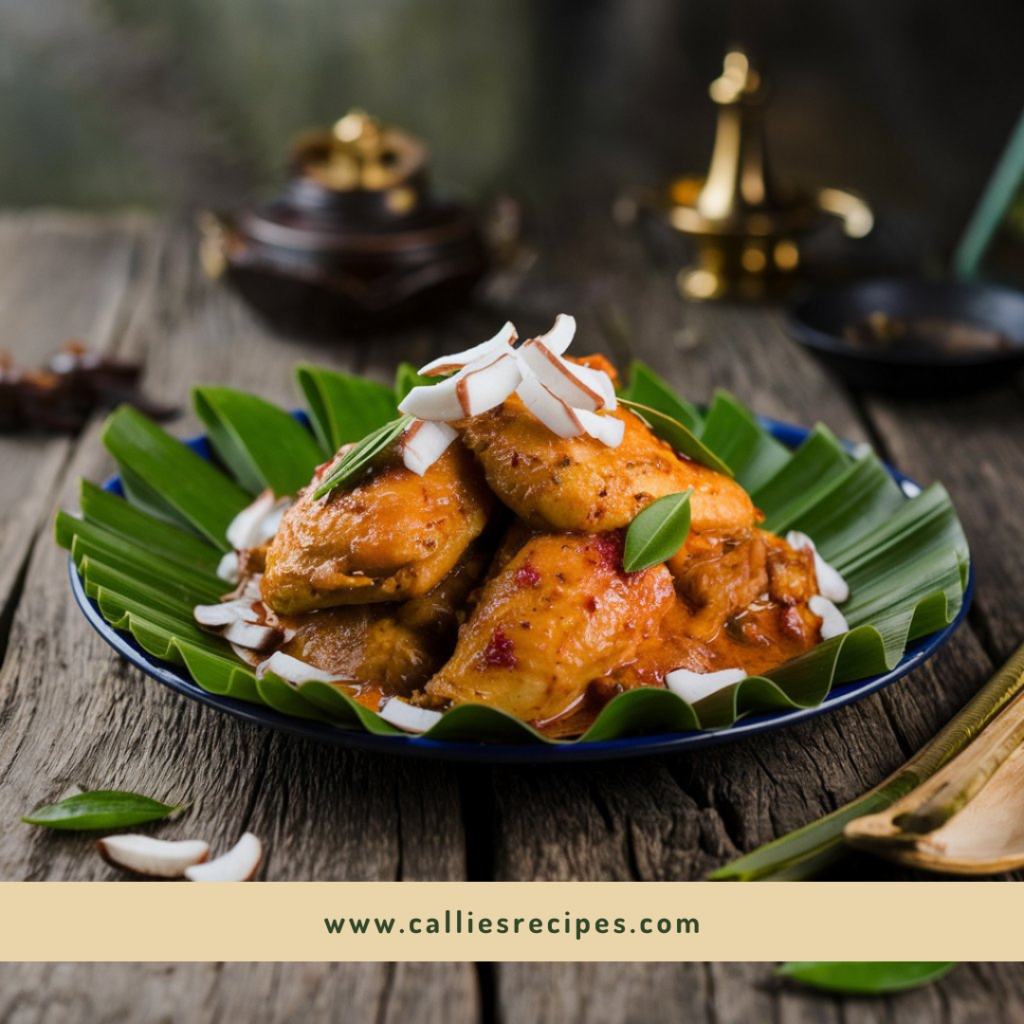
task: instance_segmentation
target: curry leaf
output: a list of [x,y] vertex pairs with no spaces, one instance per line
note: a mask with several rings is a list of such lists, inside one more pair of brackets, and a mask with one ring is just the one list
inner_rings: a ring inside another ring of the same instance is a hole
[[407,415],[386,424],[364,438],[345,454],[313,494],[314,499],[319,499],[338,487],[353,480],[368,467],[370,463],[400,436],[412,419]]
[[731,477],[733,473],[729,466],[719,458],[686,427],[675,419],[659,410],[625,398],[619,398],[620,403],[632,410],[647,424],[655,435],[665,441],[678,452],[705,466]]
[[788,962],[778,967],[777,974],[815,988],[835,993],[864,995],[892,993],[920,987],[942,978],[955,966],[955,962],[899,962]]
[[181,805],[168,805],[147,797],[130,792],[97,790],[73,795],[54,804],[41,807],[28,816],[21,818],[24,823],[60,830],[79,831],[121,828],[162,819],[181,809]]
[[665,562],[678,552],[685,541],[689,531],[691,518],[690,497],[694,491],[690,489],[683,493],[668,495],[658,499],[638,514],[627,531],[623,561],[625,572],[635,572]]

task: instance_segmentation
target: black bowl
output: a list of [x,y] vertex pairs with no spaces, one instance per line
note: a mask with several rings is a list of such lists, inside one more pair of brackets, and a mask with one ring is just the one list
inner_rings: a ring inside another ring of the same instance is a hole
[[[795,340],[813,353],[820,361],[853,387],[890,394],[915,397],[959,394],[1007,382],[1024,363],[1024,293],[990,284],[930,281],[911,279],[876,279],[819,290],[789,308],[789,329]],[[843,339],[844,328],[878,311],[895,318],[927,317],[955,320],[998,331],[1012,342],[1009,350],[950,353],[937,348],[867,349],[857,347]]]

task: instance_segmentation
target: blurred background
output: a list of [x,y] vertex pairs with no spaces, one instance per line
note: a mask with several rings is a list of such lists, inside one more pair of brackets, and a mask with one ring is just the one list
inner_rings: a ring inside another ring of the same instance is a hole
[[0,191],[2,206],[64,205],[104,208],[138,205],[169,212],[236,204],[281,182],[285,143],[300,128],[328,124],[356,103],[423,136],[432,145],[436,179],[481,198],[507,190],[538,206],[609,199],[623,186],[706,169],[715,123],[707,89],[729,44],[742,43],[766,72],[773,89],[767,124],[775,165],[785,176],[860,190],[869,198],[910,261],[920,267],[942,264],[961,230],[1020,113],[1022,94],[1019,73],[1024,10],[1005,0],[975,0],[969,5],[923,0],[868,4],[855,0],[765,0],[713,4],[696,0],[215,0],[0,0]]

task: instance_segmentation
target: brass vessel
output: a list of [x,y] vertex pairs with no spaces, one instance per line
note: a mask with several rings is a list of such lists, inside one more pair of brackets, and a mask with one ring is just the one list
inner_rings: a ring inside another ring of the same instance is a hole
[[356,110],[341,118],[330,130],[305,133],[291,147],[288,179],[281,193],[270,201],[235,214],[205,214],[201,219],[200,259],[209,276],[224,278],[275,326],[287,332],[332,336],[387,327],[448,312],[462,302],[483,274],[488,260],[476,213],[465,204],[437,196],[430,186],[428,149],[418,138]]
[[706,177],[680,177],[670,183],[657,204],[672,228],[694,240],[697,261],[678,273],[679,290],[688,298],[715,299],[727,296],[756,299],[787,287],[801,263],[801,238],[830,216],[838,217],[847,236],[857,238],[867,235],[873,226],[873,215],[865,201],[853,193],[829,187],[811,190],[787,189],[778,184],[772,175],[766,151],[764,120],[766,90],[761,76],[744,52],[732,51],[725,57],[723,73],[710,86],[710,95],[718,110],[716,134],[710,167]]

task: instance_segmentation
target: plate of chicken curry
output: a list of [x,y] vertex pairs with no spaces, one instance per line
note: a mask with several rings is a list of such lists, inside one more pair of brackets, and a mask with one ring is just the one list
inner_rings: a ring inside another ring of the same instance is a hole
[[702,745],[792,723],[857,699],[897,679],[937,649],[965,616],[973,588],[968,549],[951,501],[939,484],[923,490],[862,448],[842,444],[822,425],[809,430],[761,421],[724,391],[704,411],[687,402],[645,365],[633,364],[626,383],[604,356],[570,356],[576,321],[561,314],[547,333],[521,340],[510,323],[487,341],[418,368],[401,367],[394,388],[305,364],[295,372],[306,410],[294,413],[230,388],[196,388],[193,404],[209,433],[189,443],[178,442],[130,407],[113,413],[103,437],[121,473],[102,487],[83,481],[81,514],[59,514],[57,540],[71,551],[72,587],[89,620],[120,653],[169,686],[237,716],[345,745],[431,756],[542,760],[620,756]]

